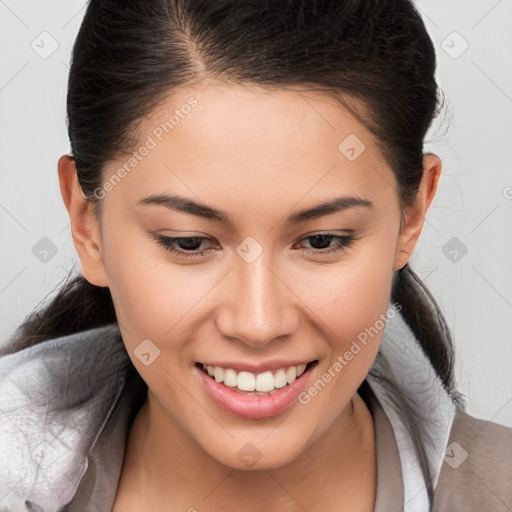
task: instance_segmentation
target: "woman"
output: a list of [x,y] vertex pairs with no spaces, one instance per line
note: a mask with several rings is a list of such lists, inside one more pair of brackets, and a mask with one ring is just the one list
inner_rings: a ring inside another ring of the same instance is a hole
[[58,168],[61,189],[83,273],[65,285],[45,310],[34,313],[15,333],[0,359],[2,458],[0,490],[2,510],[83,511],[354,510],[505,510],[512,505],[512,430],[468,416],[453,379],[453,347],[447,326],[434,300],[408,265],[439,183],[441,160],[434,154],[423,154],[423,139],[439,107],[434,49],[419,15],[409,0],[314,1],[144,0],[123,2],[91,0],[74,47],[67,94],[71,154],[60,157]]

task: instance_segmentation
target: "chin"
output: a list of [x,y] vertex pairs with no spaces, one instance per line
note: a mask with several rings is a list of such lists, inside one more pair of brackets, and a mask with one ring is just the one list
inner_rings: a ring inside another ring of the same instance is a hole
[[[285,444],[276,437],[275,441],[270,441],[262,437],[253,441],[249,440],[238,441],[231,439],[224,445],[218,445],[210,447],[203,445],[203,449],[207,452],[209,456],[224,466],[237,471],[270,470],[279,468],[292,462],[299,457],[305,449],[304,443],[291,443]],[[305,434],[296,436],[300,439],[305,439]],[[292,441],[289,437],[284,436],[287,440]]]

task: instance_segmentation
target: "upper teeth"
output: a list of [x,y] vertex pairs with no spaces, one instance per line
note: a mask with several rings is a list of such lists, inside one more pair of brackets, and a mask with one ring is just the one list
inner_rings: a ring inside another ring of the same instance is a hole
[[240,390],[250,392],[254,391],[263,392],[268,392],[277,388],[281,388],[294,381],[303,374],[307,365],[302,363],[301,365],[278,369],[274,373],[268,371],[258,374],[245,371],[241,371],[237,374],[236,370],[229,368],[224,368],[213,366],[202,366],[207,370],[209,375],[215,378],[216,382],[222,382],[227,386],[232,387],[236,387]]

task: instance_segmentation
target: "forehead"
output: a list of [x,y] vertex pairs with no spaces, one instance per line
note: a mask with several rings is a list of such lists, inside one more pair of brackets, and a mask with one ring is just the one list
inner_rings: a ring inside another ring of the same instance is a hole
[[[374,137],[344,107],[341,103],[325,93],[293,88],[272,88],[253,85],[227,85],[223,83],[211,83],[201,88],[178,89],[155,109],[140,126],[143,135],[153,133],[159,139],[171,134],[180,138],[181,142],[193,142],[213,151],[220,147],[247,154],[257,154],[261,159],[261,144],[268,150],[274,149],[272,157],[278,156],[280,147],[282,153],[286,153],[286,161],[305,152],[312,153],[331,154],[334,150],[338,151],[339,142],[350,134],[357,135],[368,146],[374,146]],[[292,148],[296,151],[291,155],[287,148]],[[288,143],[286,149],[281,146],[282,142]]]
[[[213,83],[206,86],[185,88],[175,91],[138,125],[139,145],[136,150],[146,146],[151,148],[136,164],[137,168],[126,181],[131,183],[131,194],[146,195],[173,190],[190,194],[191,190],[200,197],[206,194],[217,198],[235,196],[242,202],[258,194],[260,201],[269,202],[283,198],[288,205],[308,194],[333,190],[349,194],[385,197],[384,187],[393,194],[393,175],[376,145],[373,135],[345,109],[341,103],[323,92]],[[118,158],[107,167],[110,174],[127,158]]]

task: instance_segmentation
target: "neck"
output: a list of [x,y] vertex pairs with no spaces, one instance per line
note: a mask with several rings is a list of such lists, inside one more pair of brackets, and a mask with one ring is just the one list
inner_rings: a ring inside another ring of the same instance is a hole
[[373,512],[376,492],[376,470],[375,437],[372,417],[364,402],[356,392],[342,412],[322,435],[293,461],[277,468],[243,471],[222,465],[206,453],[166,414],[162,414],[162,408],[148,389],[148,398],[135,418],[129,436],[126,453],[113,511],[148,510],[238,510],[249,509],[255,512],[267,512],[274,509],[289,511],[343,510]]

